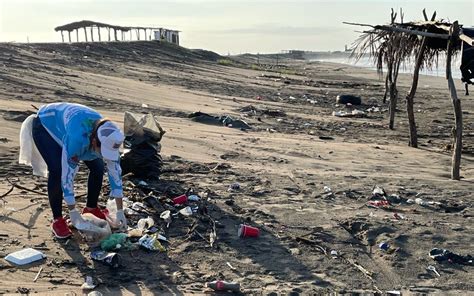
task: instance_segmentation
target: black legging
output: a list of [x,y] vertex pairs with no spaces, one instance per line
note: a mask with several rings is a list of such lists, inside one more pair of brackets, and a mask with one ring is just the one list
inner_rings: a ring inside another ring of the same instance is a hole
[[[41,123],[38,117],[33,120],[33,128],[32,132],[34,141],[40,153],[44,159],[47,165],[49,173],[48,180],[48,195],[50,206],[52,210],[54,219],[62,217],[62,207],[63,193],[61,183],[61,164],[62,148],[51,136]],[[104,170],[104,164],[102,159],[98,158],[91,161],[83,161],[89,169],[87,196],[87,207],[93,208],[97,207],[98,199],[102,185]]]

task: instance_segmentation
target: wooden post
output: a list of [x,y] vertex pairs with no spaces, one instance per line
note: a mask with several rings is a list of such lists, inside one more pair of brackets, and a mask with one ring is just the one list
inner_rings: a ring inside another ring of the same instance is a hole
[[132,29],[129,30],[130,34],[130,41],[132,41]]
[[93,26],[90,27],[91,37],[91,42],[94,42],[93,31]]
[[79,42],[79,29],[76,29],[76,41]]
[[[427,43],[426,37],[422,37],[422,41],[416,60],[414,72],[413,77],[412,85],[409,92],[406,97],[406,101],[407,115],[409,123],[409,129],[410,135],[409,146],[417,148],[417,131],[413,107],[414,102],[414,98],[417,88],[419,77],[419,71],[421,66],[423,62],[423,55],[425,51],[426,47],[426,41]],[[428,21],[425,9],[422,11],[426,21]],[[433,22],[436,16],[436,12],[434,12],[431,19]]]
[[107,26],[108,35],[108,39],[109,43],[111,40],[110,32],[110,28],[108,27]]
[[63,32],[61,29],[60,33],[61,32],[62,41],[64,44],[64,39]]
[[71,42],[71,31],[68,31],[68,38],[70,44]]
[[[396,37],[393,33],[390,35],[389,48],[388,53],[389,57],[388,59],[389,61],[387,67],[388,67],[389,87],[390,100],[389,113],[389,129],[394,129],[394,124],[397,102],[398,96],[398,92],[396,87],[396,83],[398,72],[398,67],[396,66],[397,60],[396,53],[399,49],[395,47],[394,41]],[[393,25],[395,21],[397,15],[392,8],[391,19],[391,24]]]
[[449,32],[450,37],[448,40],[447,49],[446,72],[446,77],[448,81],[448,86],[450,93],[451,99],[453,104],[455,116],[455,126],[453,136],[454,146],[452,160],[452,165],[451,178],[454,180],[460,180],[460,170],[462,147],[462,136],[463,130],[462,113],[461,102],[457,95],[457,94],[451,70],[451,62],[452,56],[454,49],[454,45],[456,41],[459,37],[459,26],[456,20],[452,25]]
[[135,30],[137,31],[137,39],[140,40],[140,30],[139,29]]
[[88,42],[87,32],[86,27],[83,27],[85,35],[85,41]]
[[100,33],[101,27],[96,27],[98,28],[98,32],[99,42],[101,42],[101,31]]
[[114,33],[114,37],[115,41],[118,41],[117,34],[117,30],[114,28],[113,27]]

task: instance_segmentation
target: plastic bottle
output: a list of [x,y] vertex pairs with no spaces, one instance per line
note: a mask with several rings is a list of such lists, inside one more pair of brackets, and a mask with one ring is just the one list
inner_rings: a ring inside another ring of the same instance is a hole
[[216,291],[226,291],[239,292],[240,290],[240,284],[235,282],[229,282],[220,280],[216,280],[216,281],[209,282],[205,285],[208,287]]

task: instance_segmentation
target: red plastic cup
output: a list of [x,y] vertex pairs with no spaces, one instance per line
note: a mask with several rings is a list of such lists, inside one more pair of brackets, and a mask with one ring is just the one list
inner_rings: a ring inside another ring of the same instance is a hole
[[177,205],[186,203],[188,199],[186,195],[184,194],[174,198],[173,201],[174,204]]
[[249,237],[259,237],[260,233],[259,229],[258,228],[242,224],[240,224],[238,231],[238,236],[242,238]]

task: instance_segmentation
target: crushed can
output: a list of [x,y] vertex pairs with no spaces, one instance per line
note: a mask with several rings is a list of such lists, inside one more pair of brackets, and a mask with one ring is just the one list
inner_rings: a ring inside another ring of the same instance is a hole
[[96,251],[92,251],[90,256],[93,260],[102,262],[103,263],[113,268],[118,268],[120,264],[120,258],[119,254],[112,252],[108,252],[101,250],[94,250]]

